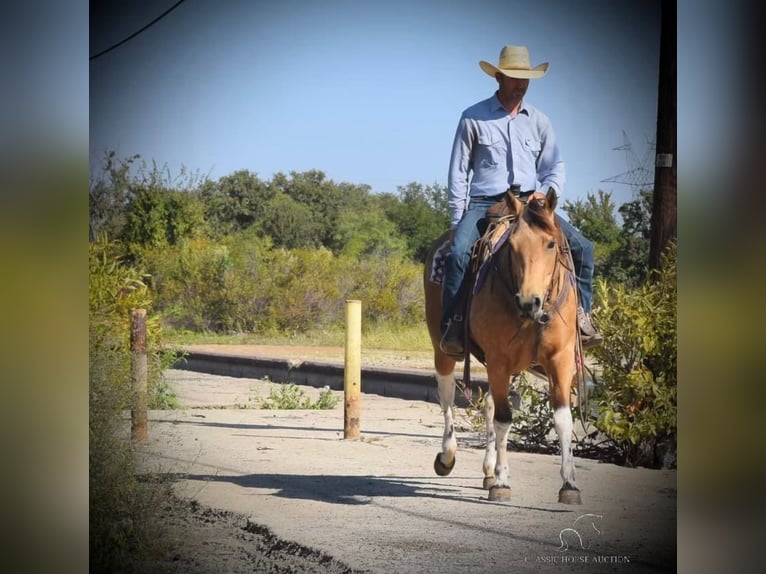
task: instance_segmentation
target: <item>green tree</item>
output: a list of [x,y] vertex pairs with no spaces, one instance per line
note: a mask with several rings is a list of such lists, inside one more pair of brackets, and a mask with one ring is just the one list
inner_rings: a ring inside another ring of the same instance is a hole
[[399,232],[406,239],[411,255],[416,261],[423,262],[432,243],[449,225],[449,214],[446,201],[447,189],[436,184],[424,187],[421,183],[412,182],[404,186],[399,186],[397,190],[396,201],[384,198],[382,202],[389,218],[393,221]]
[[333,242],[337,249],[339,254],[354,257],[372,255],[385,256],[396,253],[407,253],[407,242],[399,233],[393,222],[388,219],[381,209],[367,209],[360,211],[346,209],[339,216]]
[[611,194],[600,190],[597,195],[588,194],[585,200],[578,200],[574,202],[565,201],[562,208],[567,214],[570,222],[582,232],[594,245],[594,251],[595,275],[602,277],[610,277],[610,270],[608,264],[611,259],[613,252],[619,248],[620,229],[617,223],[615,215],[615,205],[611,198]]
[[291,171],[288,178],[283,172],[275,174],[270,184],[275,193],[282,193],[309,211],[312,224],[312,231],[317,241],[315,245],[331,246],[339,212],[344,202],[342,190],[332,180],[327,180],[324,172],[317,170],[311,170],[304,172]]
[[649,268],[649,250],[651,227],[652,197],[652,190],[642,190],[637,198],[620,206],[619,212],[623,220],[623,224],[620,236],[619,248],[612,254],[609,267],[613,270],[614,279],[631,286],[638,287],[647,279]]
[[206,229],[203,208],[198,198],[188,192],[158,187],[134,187],[125,210],[125,222],[122,229],[121,238],[134,256],[141,248],[176,244],[180,240],[202,234]]
[[168,212],[165,197],[165,190],[144,188],[135,191],[126,209],[126,223],[123,229],[122,240],[130,246],[161,246],[167,244],[167,224]]
[[322,224],[315,219],[313,210],[307,205],[300,203],[284,193],[278,192],[273,199],[268,202],[263,217],[262,227],[263,233],[271,238],[275,247],[283,247],[288,249],[317,247],[322,244]]
[[572,202],[566,201],[562,209],[566,212],[571,223],[580,229],[583,233],[594,245],[595,276],[634,287],[639,285],[645,280],[648,267],[648,239],[651,208],[651,192],[645,191],[637,198],[621,206],[618,211],[622,217],[622,227],[618,226],[614,211],[615,205],[611,199],[611,194],[599,190],[598,195],[588,194],[585,201],[579,200]]
[[246,170],[239,170],[230,175],[219,178],[216,182],[208,181],[199,187],[199,195],[205,207],[206,218],[210,224],[212,232],[218,237],[247,228],[255,224],[262,224],[268,202],[275,198],[276,192],[272,187],[258,178],[256,174]]
[[136,155],[120,160],[113,151],[106,155],[100,174],[93,174],[89,187],[89,234],[91,243],[104,236],[112,240],[121,240],[132,247],[154,245],[172,244],[184,238],[204,233],[206,229],[203,209],[195,193],[198,179],[183,168],[174,178],[166,167],[160,167],[153,161],[151,169],[144,162],[138,163],[140,156]]
[[104,236],[114,239],[120,236],[125,222],[125,208],[127,204],[130,190],[130,171],[134,163],[141,156],[135,155],[125,159],[119,159],[114,151],[110,151],[105,155],[103,167],[99,173],[93,174],[89,186],[89,241],[94,241],[99,237]]

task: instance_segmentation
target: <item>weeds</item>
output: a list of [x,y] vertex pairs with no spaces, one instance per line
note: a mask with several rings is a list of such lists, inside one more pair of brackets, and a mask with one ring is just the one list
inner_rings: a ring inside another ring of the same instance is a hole
[[327,387],[321,391],[318,400],[315,401],[305,395],[304,391],[293,383],[272,388],[267,398],[259,398],[254,400],[255,407],[260,409],[287,410],[307,409],[314,410],[326,410],[333,409],[341,400]]

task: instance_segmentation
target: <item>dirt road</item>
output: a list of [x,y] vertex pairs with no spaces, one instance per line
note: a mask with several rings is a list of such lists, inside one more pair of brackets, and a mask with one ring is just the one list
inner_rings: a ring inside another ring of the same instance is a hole
[[[437,404],[364,395],[361,440],[343,441],[343,405],[328,411],[273,411],[245,408],[255,396],[267,396],[270,383],[169,370],[168,377],[185,407],[181,410],[151,412],[150,439],[144,448],[144,468],[174,478],[176,495],[190,502],[192,513],[185,518],[185,526],[203,525],[185,538],[188,559],[179,553],[176,562],[199,566],[185,571],[280,571],[331,573],[350,571],[418,573],[485,572],[529,572],[571,570],[587,572],[675,572],[676,540],[676,472],[625,468],[577,458],[578,479],[583,490],[583,506],[569,507],[555,501],[560,482],[557,456],[511,453],[513,496],[510,503],[490,503],[481,487],[481,436],[474,434],[459,434],[458,464],[452,475],[441,479],[433,473],[432,462],[441,442],[442,418]],[[318,394],[318,389],[305,388],[306,395]]]

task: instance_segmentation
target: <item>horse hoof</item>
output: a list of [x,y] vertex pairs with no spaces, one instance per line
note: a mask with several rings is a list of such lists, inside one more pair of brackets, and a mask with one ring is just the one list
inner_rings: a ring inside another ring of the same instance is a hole
[[494,486],[496,482],[496,478],[493,476],[485,476],[483,480],[483,489],[488,490]]
[[504,487],[495,485],[489,489],[488,500],[493,501],[509,501],[511,498],[511,491],[510,487]]
[[580,491],[576,489],[566,489],[562,488],[559,492],[559,502],[566,504],[582,504],[581,498]]
[[437,475],[442,476],[446,476],[450,474],[454,467],[457,459],[453,457],[452,464],[448,466],[441,462],[441,453],[437,453],[434,463],[434,469]]

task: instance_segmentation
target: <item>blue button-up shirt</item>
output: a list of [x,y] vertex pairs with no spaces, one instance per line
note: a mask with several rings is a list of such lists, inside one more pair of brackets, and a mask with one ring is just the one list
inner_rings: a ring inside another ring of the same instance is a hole
[[565,170],[550,120],[545,114],[526,102],[522,102],[517,114],[513,116],[503,107],[496,94],[468,108],[462,113],[456,132],[451,155],[448,180],[451,223],[453,228],[457,225],[466,207],[469,196],[493,196],[503,193],[513,184],[519,184],[523,191],[540,189],[546,191],[552,186],[559,196],[565,184]]

